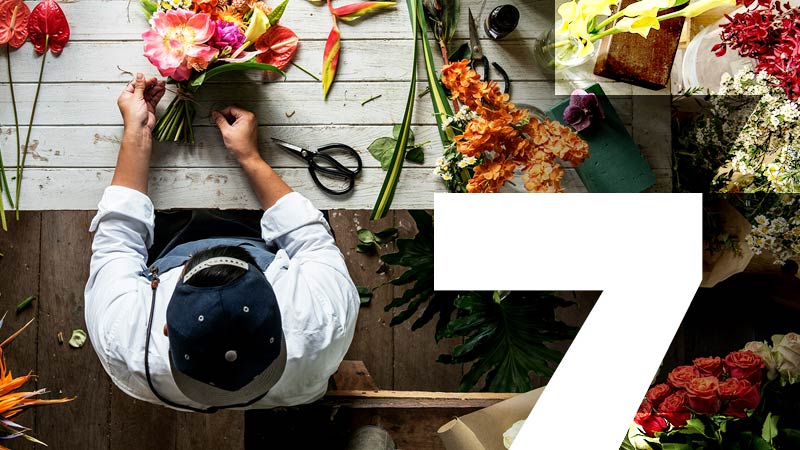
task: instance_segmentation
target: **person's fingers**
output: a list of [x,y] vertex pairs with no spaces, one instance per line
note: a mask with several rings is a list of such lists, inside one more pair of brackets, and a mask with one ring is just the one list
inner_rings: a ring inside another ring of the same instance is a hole
[[143,100],[146,87],[146,82],[142,73],[137,73],[134,82],[134,95],[138,98]]
[[126,85],[123,91],[125,93],[131,94],[134,93],[135,88],[135,80],[136,79],[132,80],[127,84]]
[[152,95],[150,102],[153,106],[154,108],[158,104],[165,93],[167,91],[162,87],[158,87],[158,86],[153,89],[151,96]]
[[216,111],[212,111],[211,115],[213,120],[221,131],[226,131],[230,126],[226,117],[220,112]]

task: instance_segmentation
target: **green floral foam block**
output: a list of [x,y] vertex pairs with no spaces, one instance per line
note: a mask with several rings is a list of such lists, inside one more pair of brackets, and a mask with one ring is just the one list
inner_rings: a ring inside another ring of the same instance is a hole
[[[605,114],[605,119],[595,119],[590,127],[577,134],[589,144],[590,157],[575,170],[589,192],[608,193],[638,193],[654,185],[656,181],[654,173],[644,158],[599,84],[594,84],[584,90],[596,94]],[[569,98],[546,112],[549,117],[566,125],[563,119],[564,110],[569,104]]]

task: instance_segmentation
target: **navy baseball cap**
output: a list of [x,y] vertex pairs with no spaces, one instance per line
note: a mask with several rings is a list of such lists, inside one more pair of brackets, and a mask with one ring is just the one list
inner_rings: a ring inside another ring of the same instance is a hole
[[[166,314],[171,371],[177,386],[186,397],[200,404],[219,407],[247,403],[267,393],[280,379],[286,365],[286,348],[279,307],[272,287],[258,268],[236,258],[219,257],[208,259],[181,276],[167,308]],[[186,284],[198,271],[216,265],[236,266],[248,270],[243,276],[223,286],[199,287]]]

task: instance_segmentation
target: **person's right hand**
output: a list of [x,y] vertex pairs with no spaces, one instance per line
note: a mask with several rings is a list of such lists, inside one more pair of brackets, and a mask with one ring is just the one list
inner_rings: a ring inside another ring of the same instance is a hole
[[212,111],[212,117],[221,132],[225,146],[229,151],[237,160],[241,164],[254,158],[260,158],[257,141],[258,137],[258,129],[256,116],[251,112],[235,106],[230,106],[220,111]]

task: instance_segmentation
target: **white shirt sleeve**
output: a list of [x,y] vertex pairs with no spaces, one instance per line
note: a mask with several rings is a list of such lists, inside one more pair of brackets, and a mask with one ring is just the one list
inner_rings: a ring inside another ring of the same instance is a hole
[[85,291],[85,318],[89,336],[104,366],[108,368],[109,358],[119,358],[115,351],[120,345],[124,346],[131,335],[119,322],[124,317],[133,318],[141,315],[143,305],[140,298],[139,289],[141,285],[140,273],[146,269],[147,247],[152,243],[154,227],[154,210],[152,202],[146,195],[135,190],[119,186],[111,186],[106,189],[98,207],[98,212],[90,226],[90,231],[95,232],[92,247],[89,276]]

